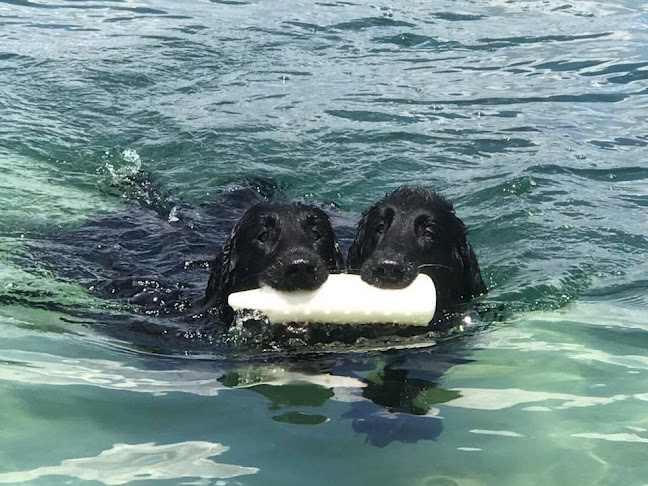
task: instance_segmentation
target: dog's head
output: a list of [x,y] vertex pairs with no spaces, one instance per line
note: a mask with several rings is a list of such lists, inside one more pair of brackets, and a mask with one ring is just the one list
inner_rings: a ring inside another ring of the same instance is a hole
[[227,295],[233,292],[257,288],[263,285],[286,291],[305,290],[316,290],[328,278],[329,272],[340,271],[344,268],[342,257],[328,217],[322,210],[310,206],[295,204],[258,204],[249,209],[236,224],[213,265],[206,294],[209,305],[214,306],[225,303]]
[[475,255],[466,238],[467,232],[465,225],[455,214],[452,205],[445,197],[421,187],[402,186],[376,203],[365,212],[357,227],[355,239],[349,251],[348,260],[349,271],[359,273],[365,282],[381,288],[403,288],[409,285],[420,272],[430,276],[436,284],[440,300],[439,304],[443,306],[468,300],[486,291]]

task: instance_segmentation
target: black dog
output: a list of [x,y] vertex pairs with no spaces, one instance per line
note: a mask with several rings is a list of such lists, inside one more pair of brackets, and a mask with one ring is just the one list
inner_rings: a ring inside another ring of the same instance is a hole
[[409,285],[420,272],[430,276],[435,283],[437,294],[437,308],[432,322],[437,328],[452,325],[448,317],[456,311],[458,306],[487,291],[482,278],[476,257],[466,238],[467,230],[462,221],[456,216],[452,205],[445,197],[421,187],[401,186],[367,209],[357,227],[355,239],[349,250],[348,265],[350,273],[359,273],[365,282],[381,288],[403,288]]
[[343,259],[328,217],[321,209],[299,204],[277,204],[261,203],[250,208],[236,224],[212,265],[205,301],[207,307],[215,309],[225,323],[230,323],[233,317],[233,311],[227,304],[227,298],[230,293],[257,288],[263,285],[286,291],[318,289],[326,280],[330,272],[343,271],[344,267]]

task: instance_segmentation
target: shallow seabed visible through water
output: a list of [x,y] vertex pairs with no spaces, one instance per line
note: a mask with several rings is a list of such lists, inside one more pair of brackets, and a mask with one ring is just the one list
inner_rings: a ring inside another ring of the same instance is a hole
[[[413,486],[596,485],[646,486],[648,482],[648,10],[645,1],[431,1],[354,2],[106,0],[0,0],[0,483],[39,485],[409,485]],[[227,189],[251,179],[290,199],[324,204],[351,226],[364,207],[402,183],[416,183],[446,193],[467,225],[490,292],[481,305],[488,310],[465,335],[430,346],[383,351],[352,350],[297,356],[242,356],[220,350],[188,351],[191,334],[184,344],[156,335],[154,343],[117,338],[111,331],[128,321],[167,325],[161,313],[139,314],[126,292],[138,286],[161,295],[199,294],[208,276],[204,262],[215,255],[235,213],[205,214]]]

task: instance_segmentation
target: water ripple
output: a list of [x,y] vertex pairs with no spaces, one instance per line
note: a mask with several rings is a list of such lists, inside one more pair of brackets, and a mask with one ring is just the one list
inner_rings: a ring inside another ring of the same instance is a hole
[[[338,359],[345,378],[326,372],[303,376],[251,365],[237,391],[223,392],[220,367],[183,372],[160,369],[165,358],[146,356],[158,366],[127,366],[118,358],[99,360],[95,348],[83,356],[51,350],[73,342],[104,343],[84,327],[117,325],[130,316],[79,284],[85,279],[124,295],[143,286],[152,292],[178,292],[167,272],[182,271],[192,296],[204,290],[205,266],[231,225],[234,213],[222,212],[198,246],[182,223],[190,205],[198,216],[231,183],[251,176],[269,178],[284,198],[339,205],[346,241],[362,210],[401,183],[419,183],[447,194],[465,223],[491,292],[481,304],[490,328],[468,340],[472,362],[441,371],[456,391],[426,389],[421,404],[453,398],[416,420],[380,409],[358,414],[353,425],[373,444],[387,445],[393,438],[420,442],[408,451],[408,467],[395,467],[389,459],[353,474],[355,483],[459,484],[479,481],[506,484],[548,482],[642,484],[644,431],[623,427],[641,425],[645,401],[648,226],[645,151],[648,144],[646,18],[648,7],[638,0],[565,2],[561,0],[424,2],[407,0],[380,6],[369,0],[302,2],[229,0],[202,2],[0,0],[0,208],[0,311],[5,347],[0,373],[12,393],[2,394],[8,405],[28,391],[52,388],[70,403],[79,389],[98,401],[123,396],[136,400],[200,400],[241,410],[241,421],[258,433],[242,452],[257,445],[270,451],[300,436],[298,424],[310,424],[307,445],[319,444],[316,461],[309,466],[308,447],[296,447],[294,459],[316,471],[326,466],[331,481],[346,481],[327,449],[353,454],[363,439],[339,416],[367,404],[368,387],[351,371],[373,375],[364,360]],[[263,382],[280,386],[302,380],[324,388],[335,397],[316,409],[289,408],[268,415],[265,398],[246,409],[237,400]],[[21,450],[43,458],[45,434],[26,403],[16,402],[17,434],[6,449],[15,469],[34,469]],[[126,151],[134,149],[157,191],[142,192]],[[82,407],[69,410],[71,443],[86,426]],[[412,412],[413,379],[394,379],[385,386],[407,395]],[[276,455],[264,460],[277,478],[292,466]],[[171,430],[176,444],[194,443],[184,426]],[[85,437],[98,452],[121,439]],[[147,461],[162,450],[137,437]],[[92,323],[71,316],[79,309],[98,311]],[[111,280],[91,256],[98,258],[120,276]],[[419,376],[425,370],[405,362],[402,373]],[[122,238],[101,230],[101,222],[123,230]],[[203,416],[185,417],[188,424],[204,430]],[[438,470],[426,478],[430,457],[438,457]],[[58,264],[44,269],[44,248]],[[51,235],[79,235],[63,245]],[[618,428],[593,427],[593,423],[621,423]],[[464,461],[468,450],[485,461]],[[207,446],[192,449],[200,462]],[[63,413],[44,402],[42,412]],[[555,464],[556,446],[567,460]],[[437,362],[433,353],[424,362],[431,367]],[[34,437],[23,431],[34,423]]]
[[482,410],[499,410],[509,408],[528,403],[558,401],[559,405],[551,407],[550,409],[567,409],[575,407],[585,407],[610,404],[620,400],[629,399],[624,395],[618,395],[610,397],[578,396],[572,394],[530,391],[518,389],[490,389],[468,388],[452,389],[459,392],[461,396],[446,403],[445,406],[468,408]]
[[108,485],[116,485],[127,484],[135,481],[170,480],[178,480],[186,478],[198,478],[210,480],[230,478],[259,473],[259,468],[219,463],[214,462],[210,458],[227,452],[230,448],[221,444],[201,441],[190,441],[170,444],[143,443],[139,444],[126,444],[118,443],[94,457],[86,457],[63,460],[58,466],[44,466],[29,470],[5,473],[0,473],[0,483],[14,483],[34,480],[48,476],[63,476],[89,481],[95,481]]

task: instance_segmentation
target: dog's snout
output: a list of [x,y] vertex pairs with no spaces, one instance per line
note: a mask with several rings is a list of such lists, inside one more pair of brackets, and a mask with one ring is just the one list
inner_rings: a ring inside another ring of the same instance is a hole
[[[281,279],[281,283],[277,282],[284,290],[314,290],[320,286],[328,277],[328,271],[323,264],[320,259],[309,256],[299,256],[297,257],[287,258],[283,263],[283,275]],[[278,285],[273,285],[276,289]]]
[[386,287],[391,287],[398,288],[405,287],[409,284],[406,273],[407,273],[407,269],[404,263],[393,260],[379,260],[373,268],[373,274],[376,280]]
[[320,287],[324,281],[328,278],[329,273],[327,268],[320,258],[316,255],[311,255],[307,254],[291,254],[278,258],[267,270],[262,277],[263,282],[278,290],[290,291],[305,290],[314,290]]
[[361,273],[362,279],[366,282],[374,286],[381,288],[403,288],[408,286],[414,279],[416,275],[412,265],[403,260],[388,258],[379,258],[377,259],[368,261],[363,267]]

